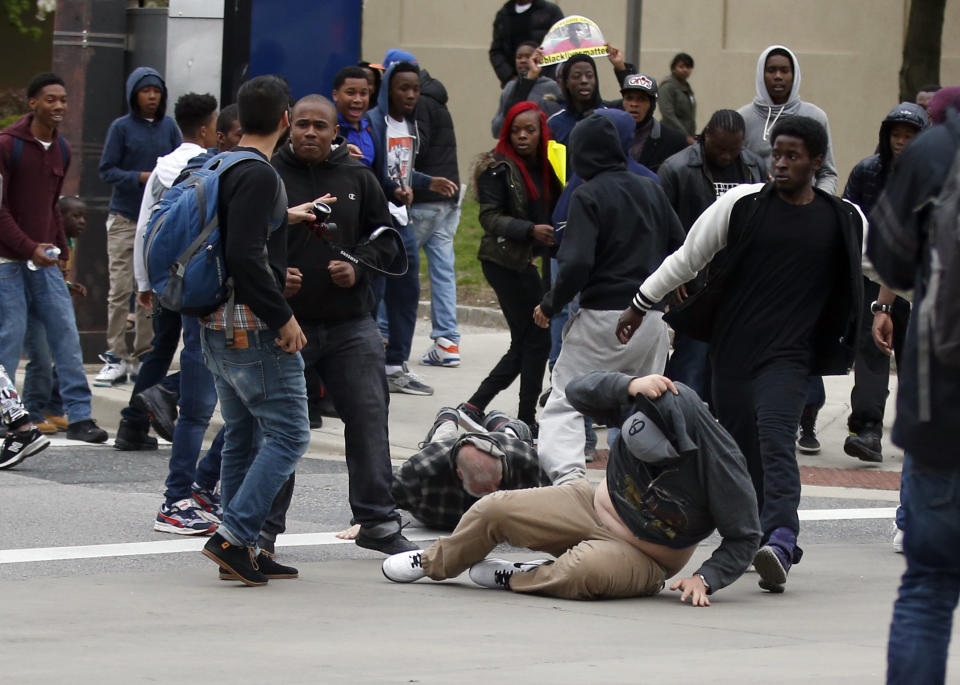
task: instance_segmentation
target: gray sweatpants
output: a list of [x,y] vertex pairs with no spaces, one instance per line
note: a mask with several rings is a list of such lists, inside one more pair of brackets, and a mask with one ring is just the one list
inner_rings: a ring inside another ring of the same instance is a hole
[[586,466],[584,457],[585,437],[582,417],[566,398],[565,389],[569,382],[589,372],[599,370],[616,371],[637,376],[663,373],[668,353],[668,332],[660,311],[651,311],[646,314],[641,325],[627,344],[623,345],[617,340],[615,332],[620,311],[581,309],[571,316],[564,329],[562,349],[552,372],[552,391],[540,417],[538,452],[541,466],[554,485],[585,477]]

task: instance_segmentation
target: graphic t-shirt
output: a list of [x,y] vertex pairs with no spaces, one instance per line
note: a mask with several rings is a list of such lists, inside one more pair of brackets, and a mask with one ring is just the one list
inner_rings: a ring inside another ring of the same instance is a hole
[[[415,139],[408,122],[404,120],[397,120],[387,114],[386,118],[387,130],[387,143],[386,147],[387,173],[390,179],[398,184],[403,188],[410,188],[412,179]],[[391,201],[388,206],[392,215],[401,225],[407,225],[408,219],[406,206],[397,206]]]

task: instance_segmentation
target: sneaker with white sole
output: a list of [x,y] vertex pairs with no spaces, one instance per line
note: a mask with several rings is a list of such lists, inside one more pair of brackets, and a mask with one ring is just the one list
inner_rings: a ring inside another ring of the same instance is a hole
[[486,432],[484,425],[484,414],[480,409],[468,402],[462,402],[456,408],[459,415],[459,424],[466,430],[481,433]]
[[542,559],[529,561],[513,562],[503,559],[494,558],[486,559],[471,566],[469,570],[469,577],[475,583],[485,588],[510,590],[510,579],[514,573],[524,573],[532,571],[544,564],[552,563],[553,559]]
[[456,367],[460,365],[461,361],[458,344],[447,338],[442,336],[437,338],[427,352],[423,354],[420,360],[420,364],[427,366]]
[[892,546],[895,553],[902,554],[904,553],[903,545],[904,537],[904,531],[898,528],[895,531],[892,543]]
[[0,469],[9,469],[21,463],[27,458],[36,454],[49,446],[50,441],[37,430],[38,429],[34,427],[24,431],[10,430],[4,438],[0,452]]
[[125,383],[127,380],[127,370],[125,360],[119,358],[110,352],[106,352],[98,357],[105,363],[93,381],[93,385],[99,387],[110,387],[116,385]]
[[171,505],[163,503],[157,515],[154,526],[154,531],[185,535],[209,535],[215,532],[218,525],[203,518],[200,514],[200,510],[190,498],[178,501]]
[[434,389],[430,386],[421,381],[421,377],[414,373],[410,372],[405,361],[401,369],[386,376],[389,392],[426,396],[434,394]]
[[198,510],[198,515],[208,521],[218,524],[222,522],[222,512],[221,497],[217,488],[211,489],[202,488],[198,483],[194,482],[191,486],[191,492],[193,501]]
[[388,579],[397,583],[411,583],[426,576],[422,566],[422,548],[388,556],[382,563],[382,573]]

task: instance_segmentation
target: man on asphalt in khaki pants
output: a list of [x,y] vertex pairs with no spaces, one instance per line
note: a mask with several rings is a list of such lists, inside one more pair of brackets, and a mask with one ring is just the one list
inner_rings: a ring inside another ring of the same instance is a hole
[[134,348],[128,351],[125,339],[127,316],[134,287],[133,250],[136,227],[145,184],[159,157],[166,155],[181,144],[181,134],[173,119],[165,115],[167,92],[164,81],[157,71],[148,67],[139,67],[129,75],[126,85],[126,97],[130,110],[128,114],[113,121],[108,130],[99,167],[100,178],[113,186],[106,226],[110,284],[108,299],[107,350],[101,357],[105,364],[93,382],[98,386],[109,386],[125,382],[129,373],[135,376],[139,365],[138,358],[149,350],[153,334],[148,310],[137,303]]
[[[567,384],[566,395],[577,410],[610,426],[623,426],[612,447],[605,480],[595,487],[583,477],[550,487],[498,492],[483,497],[467,511],[450,537],[442,538],[429,548],[390,556],[383,563],[383,575],[395,582],[411,582],[425,576],[435,580],[451,578],[470,568],[470,579],[481,586],[573,599],[619,598],[654,595],[688,563],[698,543],[717,530],[723,539],[712,555],[691,576],[675,580],[670,587],[695,606],[710,606],[708,595],[734,582],[745,570],[759,547],[760,529],[755,496],[744,458],[731,437],[711,416],[707,407],[693,391],[658,374],[639,378],[615,372],[594,371]],[[483,558],[500,542],[550,553],[557,559],[520,562]]]

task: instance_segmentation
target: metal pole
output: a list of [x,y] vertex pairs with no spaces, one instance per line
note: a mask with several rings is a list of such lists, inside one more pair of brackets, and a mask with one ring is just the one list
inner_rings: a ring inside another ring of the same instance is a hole
[[636,65],[637,70],[641,71],[640,61],[642,10],[643,0],[627,0],[626,13],[626,36],[624,50],[625,60],[630,63]]

